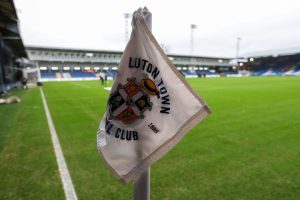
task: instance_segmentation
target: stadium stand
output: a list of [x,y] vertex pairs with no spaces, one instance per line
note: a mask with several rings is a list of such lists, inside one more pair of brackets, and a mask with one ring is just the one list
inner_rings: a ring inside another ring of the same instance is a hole
[[182,75],[183,73],[185,77],[197,77],[198,76],[196,72],[197,71],[191,70],[182,70]]
[[110,77],[116,77],[117,75],[117,71],[113,70],[108,70],[107,72],[107,76]]
[[[81,49],[69,49],[41,47],[27,47],[28,57],[36,63],[41,73],[40,77],[41,81],[50,81],[54,79],[61,80],[86,80],[99,79],[99,73],[105,72],[109,80],[117,76],[117,69],[123,52],[113,51],[101,51]],[[226,75],[236,75],[237,71],[231,62],[231,58],[210,57],[182,55],[168,55],[169,59],[173,62],[182,75],[186,77],[213,77],[220,76],[220,74]],[[61,78],[56,78],[52,73],[53,71],[61,73]]]
[[251,72],[251,76],[300,76],[300,48],[291,48],[289,49],[281,49],[264,51],[262,52],[250,53],[246,56],[248,60],[242,68]]
[[248,62],[246,63],[245,64],[244,68],[250,71],[252,76],[299,76],[300,74],[300,49],[297,54],[297,52],[290,52],[286,51],[283,53],[277,53],[273,55],[263,55],[254,57],[250,57],[248,58]]
[[56,73],[56,78],[61,79],[62,77],[61,73],[57,72]]
[[94,78],[96,77],[94,73],[88,72],[74,71],[70,73],[71,75],[71,77],[76,78]]
[[32,65],[27,58],[27,54],[21,38],[18,23],[18,19],[16,11],[14,4],[12,0],[8,0],[4,1],[0,1],[0,93],[6,93],[7,91],[19,86],[20,85],[20,81],[23,76],[23,69],[31,66]]
[[41,72],[41,77],[46,78],[54,78],[52,79],[56,78],[56,73],[54,72]]

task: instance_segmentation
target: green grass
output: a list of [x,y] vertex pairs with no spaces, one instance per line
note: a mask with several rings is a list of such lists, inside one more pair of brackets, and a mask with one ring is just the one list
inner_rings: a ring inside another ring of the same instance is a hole
[[45,116],[41,100],[39,89],[31,89],[25,91],[21,90],[13,92],[11,95],[17,95],[22,99],[22,103],[7,105],[0,105],[0,200],[13,199],[64,199],[64,194],[57,167],[48,127]]
[[[300,191],[300,77],[252,77],[243,78],[188,79],[192,86],[208,103],[213,112],[203,123],[193,129],[176,147],[151,167],[151,198],[156,200],[199,199],[299,199]],[[109,92],[104,90],[98,81],[88,81],[84,82],[61,82],[45,83],[44,90],[48,104],[79,199],[132,199],[132,184],[124,185],[118,182],[104,165],[97,153],[96,146],[96,132],[101,118],[105,110],[105,105]],[[33,127],[44,127],[43,131],[36,132],[43,145],[36,142],[40,149],[41,155],[47,158],[52,170],[56,170],[55,160],[50,143],[50,138],[40,100],[39,94],[34,89],[31,93],[19,93],[26,99],[20,104],[4,107],[0,105],[1,126],[0,143],[0,199],[41,199],[37,197],[42,194],[53,199],[63,198],[62,188],[47,187],[39,188],[27,179],[30,174],[7,174],[9,169],[2,167],[5,157],[5,149],[14,150],[16,158],[6,164],[18,172],[17,168],[24,163],[30,163],[30,155],[35,156],[38,152],[23,148],[20,152],[13,145],[24,140],[31,141],[33,137],[25,137],[26,129]],[[31,172],[41,174],[42,179],[47,179],[57,186],[61,186],[56,177],[42,168],[35,167]],[[25,108],[31,106],[36,106],[40,108],[31,112],[31,120],[17,120]],[[10,115],[14,124],[2,119],[6,115]],[[15,187],[10,189],[6,186],[8,182]],[[2,115],[3,109],[7,114]],[[34,158],[38,161],[43,158]]]

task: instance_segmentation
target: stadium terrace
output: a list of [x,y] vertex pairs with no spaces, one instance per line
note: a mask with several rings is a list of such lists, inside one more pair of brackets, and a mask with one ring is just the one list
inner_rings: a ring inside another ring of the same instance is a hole
[[[105,72],[110,80],[116,76],[121,57],[123,52],[117,51],[102,51],[79,49],[47,48],[49,47],[27,47],[27,52],[30,59],[36,63],[39,71],[39,75],[42,81],[69,80],[92,80],[100,78],[99,77],[98,73]],[[186,77],[200,77],[204,76],[211,77],[218,76],[218,74],[226,72],[227,73],[237,74],[237,69],[231,65],[231,58],[211,57],[169,54],[168,57],[181,73]],[[153,65],[151,74],[155,69]],[[148,67],[150,63],[146,63]],[[141,60],[141,66],[143,63]]]

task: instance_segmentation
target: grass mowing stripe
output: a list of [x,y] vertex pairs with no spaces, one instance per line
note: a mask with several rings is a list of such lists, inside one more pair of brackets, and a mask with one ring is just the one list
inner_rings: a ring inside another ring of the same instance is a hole
[[45,111],[49,128],[53,145],[54,150],[57,161],[58,166],[66,197],[67,200],[77,200],[77,196],[67,167],[59,141],[56,132],[46,101],[42,88],[40,88],[40,91]]

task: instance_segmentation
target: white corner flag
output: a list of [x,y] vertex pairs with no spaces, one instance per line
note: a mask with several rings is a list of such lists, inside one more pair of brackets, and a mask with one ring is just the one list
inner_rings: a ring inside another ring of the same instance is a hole
[[136,180],[142,172],[159,159],[177,144],[189,130],[195,126],[205,118],[210,112],[209,108],[203,100],[193,91],[184,78],[166,56],[151,32],[151,27],[147,27],[147,20],[151,19],[151,14],[146,8],[142,9],[140,7],[133,15],[131,37],[124,52],[119,66],[118,73],[107,102],[106,112],[101,121],[97,134],[97,148],[106,165],[122,182],[127,183],[131,180]]

